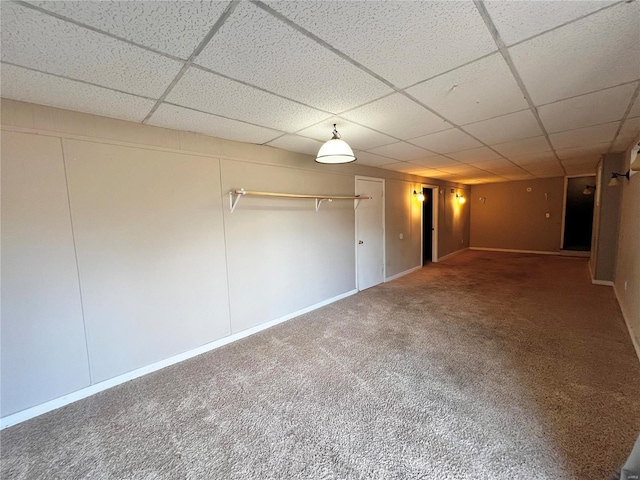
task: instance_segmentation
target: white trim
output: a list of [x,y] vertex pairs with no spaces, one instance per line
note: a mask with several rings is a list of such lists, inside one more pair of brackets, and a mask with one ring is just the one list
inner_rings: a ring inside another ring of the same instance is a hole
[[633,329],[626,313],[623,307],[619,296],[616,288],[614,283],[613,288],[621,313],[627,327],[629,335],[630,335],[632,343],[639,360],[640,362],[640,348],[639,339],[635,335]]
[[[385,282],[386,274],[386,186],[385,179],[383,178],[356,175],[354,180],[355,184],[355,194],[358,195],[358,180],[373,181],[382,183],[382,257],[383,271],[382,273],[383,283]],[[358,212],[356,208],[355,219],[355,237],[354,241],[355,257],[355,280],[356,290],[360,292],[358,274]]]
[[98,383],[41,404],[4,417],[0,419],[0,429],[4,429],[88,397],[100,392],[121,384],[218,348],[269,328],[342,299],[359,293],[354,289],[276,319],[272,320],[182,353]]
[[414,267],[394,275],[385,279],[385,283],[391,281],[395,280],[399,278],[414,272],[424,267],[420,265],[415,267]]
[[597,280],[592,278],[591,281],[592,284],[596,285],[609,286],[613,287],[614,286],[614,282],[605,280]]
[[450,258],[466,251],[470,249],[471,248],[467,247],[450,253],[442,257],[438,258],[438,261],[442,261],[446,259]]
[[[432,263],[436,263],[439,261],[438,256],[438,221],[439,199],[440,186],[429,184],[421,184],[420,188],[422,193],[424,188],[432,189],[432,222],[433,226],[432,237]],[[424,232],[424,225],[423,206],[421,205],[421,263],[424,267],[424,240],[423,236]]]
[[560,252],[544,251],[523,250],[513,249],[490,248],[480,247],[469,247],[470,250],[489,251],[499,252],[516,253],[536,254],[547,255],[560,255]]

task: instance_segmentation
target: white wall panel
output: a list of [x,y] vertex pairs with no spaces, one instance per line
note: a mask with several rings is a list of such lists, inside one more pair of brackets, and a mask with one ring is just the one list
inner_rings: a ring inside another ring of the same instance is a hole
[[1,389],[2,417],[80,389],[89,385],[90,380],[79,288],[71,225],[61,144],[59,138],[12,132],[2,132],[2,254]]
[[210,158],[64,139],[64,145],[69,181],[69,187],[90,354],[95,381],[101,381],[205,344],[230,333],[219,176],[219,160]]

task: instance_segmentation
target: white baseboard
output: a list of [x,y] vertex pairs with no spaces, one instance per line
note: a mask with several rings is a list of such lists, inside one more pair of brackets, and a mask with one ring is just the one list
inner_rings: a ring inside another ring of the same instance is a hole
[[559,255],[564,256],[573,257],[590,258],[591,256],[591,252],[589,251],[582,251],[564,250],[560,250]]
[[0,419],[0,430],[9,427],[80,400],[113,387],[199,355],[249,336],[319,308],[357,293],[354,289],[284,316],[206,344],[199,347],[118,376],[95,384],[63,396],[7,416]]
[[629,320],[627,313],[626,313],[622,303],[620,302],[620,298],[617,290],[614,283],[613,288],[614,292],[624,320],[626,325],[633,345],[637,356],[640,362],[640,345],[639,343],[640,339],[636,336],[634,331]]
[[450,253],[444,256],[438,258],[437,261],[439,262],[457,255],[466,251],[470,249],[468,248],[464,248]]
[[597,285],[609,286],[613,287],[615,282],[603,280],[597,280],[592,278],[591,281],[592,284]]
[[536,251],[530,250],[508,249],[495,248],[481,247],[469,247],[470,250],[487,251],[497,252],[518,253],[534,254],[549,255],[560,255],[559,251],[555,252],[551,251]]
[[407,270],[394,275],[385,279],[385,283],[399,278],[414,272],[422,268],[422,266],[417,266]]

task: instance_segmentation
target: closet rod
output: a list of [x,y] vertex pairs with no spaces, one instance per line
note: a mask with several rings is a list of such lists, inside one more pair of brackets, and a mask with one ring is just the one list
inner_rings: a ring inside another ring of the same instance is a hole
[[[344,200],[356,200],[358,201],[353,208],[357,208],[360,200],[369,199],[373,197],[360,195],[350,196],[326,195],[292,194],[254,191],[249,191],[242,189],[236,189],[229,192],[230,204],[230,212],[233,213],[237,205],[240,198],[247,195],[254,196],[264,196],[273,197],[292,198],[315,199],[316,203],[316,212],[323,201]],[[232,197],[235,195],[235,199]]]

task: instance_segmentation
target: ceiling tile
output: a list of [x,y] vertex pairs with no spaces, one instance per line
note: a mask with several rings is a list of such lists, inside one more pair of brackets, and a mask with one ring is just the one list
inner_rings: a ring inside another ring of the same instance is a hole
[[572,176],[590,174],[595,174],[596,170],[595,166],[591,166],[590,164],[583,164],[579,165],[574,165],[565,167],[566,173],[567,175]]
[[574,147],[565,149],[560,149],[556,150],[558,157],[562,160],[571,159],[573,158],[587,156],[603,154],[607,152],[610,146],[611,141],[592,145],[582,145],[578,147]]
[[640,136],[640,116],[634,118],[628,117],[623,124],[618,136],[620,138],[634,138]]
[[297,132],[300,135],[310,137],[323,142],[327,141],[332,138],[333,124],[337,124],[337,129],[343,140],[347,143],[354,149],[367,150],[384,145],[397,142],[397,139],[348,121],[338,117],[332,117],[332,118]]
[[448,174],[439,170],[433,169],[420,169],[422,170],[417,170],[413,173],[424,177],[435,178],[440,178]]
[[355,152],[357,159],[357,163],[366,165],[379,167],[380,166],[398,163],[397,161],[389,158],[377,155],[364,151],[359,150]]
[[147,124],[174,129],[183,130],[200,133],[220,138],[258,144],[263,144],[283,134],[274,130],[241,122],[166,104],[162,104],[151,117]]
[[547,152],[540,152],[534,153],[518,156],[510,156],[509,159],[513,162],[519,165],[527,165],[545,163],[554,163],[557,165],[559,165],[558,161],[553,151],[549,151]]
[[510,167],[514,164],[508,160],[504,159],[493,159],[495,160],[490,160],[472,163],[473,166],[483,170],[488,170],[498,168]]
[[414,144],[435,152],[444,154],[482,146],[482,144],[470,136],[456,128],[440,132],[419,137],[409,140]]
[[548,133],[565,131],[622,119],[628,107],[632,96],[636,88],[636,84],[632,83],[569,99],[538,107],[539,114]]
[[588,127],[557,133],[551,134],[550,139],[556,150],[577,147],[581,147],[585,145],[593,145],[598,143],[611,142],[618,128],[619,122],[606,123],[606,124]]
[[250,2],[241,2],[196,60],[197,63],[218,72],[318,108],[335,113],[349,109],[392,92],[388,86],[274,17]]
[[510,48],[510,54],[535,104],[539,105],[617,85],[640,78],[640,51],[638,47],[640,26],[640,2],[627,3],[623,2],[601,12],[570,24]]
[[1,18],[2,60],[11,63],[92,83],[126,92],[158,99],[182,67],[181,63],[118,40],[9,2],[2,2],[2,13]]
[[405,87],[466,63],[496,50],[496,46],[472,1],[442,2],[309,2],[268,1],[269,5],[296,23],[399,87]]
[[613,148],[612,146],[611,152],[623,152],[627,150],[627,149],[636,143],[634,138],[624,138],[618,137],[614,143],[613,144]]
[[425,168],[408,162],[399,162],[391,164],[381,166],[381,168],[406,173],[413,173]]
[[636,98],[634,103],[628,115],[629,118],[636,117],[640,116],[640,96],[639,94]]
[[232,118],[283,131],[294,132],[319,122],[330,117],[327,113],[297,103],[263,91],[196,68],[190,68],[175,86],[166,98],[167,102],[189,107],[228,118]]
[[430,155],[435,155],[433,153],[405,142],[398,142],[392,144],[370,149],[368,149],[369,152],[402,161],[408,161],[426,157]]
[[524,109],[529,106],[502,56],[498,53],[477,61],[407,89],[407,92],[448,119],[460,125],[471,123]]
[[539,163],[535,164],[523,165],[524,169],[537,176],[545,176],[549,177],[554,176],[564,176],[564,171],[562,167],[559,162],[555,161],[550,162]]
[[527,154],[543,152],[551,150],[551,147],[544,136],[539,136],[530,138],[492,145],[493,149],[508,157],[511,156],[521,156]]
[[521,167],[513,165],[504,167],[492,168],[487,169],[489,172],[500,175],[522,175],[526,173]]
[[267,143],[268,145],[285,150],[304,154],[311,155],[315,158],[322,144],[322,142],[309,138],[296,135],[286,134]]
[[342,117],[379,131],[383,131],[400,139],[407,139],[452,128],[453,126],[401,94],[396,93],[340,115]]
[[413,160],[410,162],[429,168],[436,168],[438,169],[445,166],[460,165],[460,162],[447,157],[440,155],[419,159]]
[[470,165],[462,164],[464,165],[460,165],[444,166],[439,168],[439,170],[452,174],[462,174],[467,175],[477,173],[479,173],[479,169],[476,168]]
[[44,9],[142,45],[185,59],[189,57],[224,11],[229,2],[211,1],[188,2],[182,1],[61,1],[31,1],[31,3]]
[[530,1],[526,2],[492,1],[485,1],[484,3],[493,21],[505,44],[510,45],[589,14],[615,2],[614,1]]
[[521,173],[517,174],[503,174],[502,176],[509,180],[515,181],[532,179],[536,178],[535,175],[530,174],[526,173]]
[[487,147],[482,147],[463,151],[459,152],[449,153],[448,156],[462,162],[469,163],[501,158],[500,155]]
[[466,131],[488,144],[495,144],[542,135],[542,132],[538,124],[536,119],[529,109],[520,112],[514,113],[467,125],[463,127]]
[[155,104],[155,100],[150,100],[83,83],[8,65],[2,65],[2,74],[1,91],[2,97],[28,102],[41,104],[103,116],[138,122],[142,121]]
[[565,160],[561,160],[562,165],[566,167],[575,166],[588,166],[589,168],[593,168],[597,165],[600,160],[601,156],[599,155],[592,155],[588,156],[581,156],[580,158],[576,158]]

